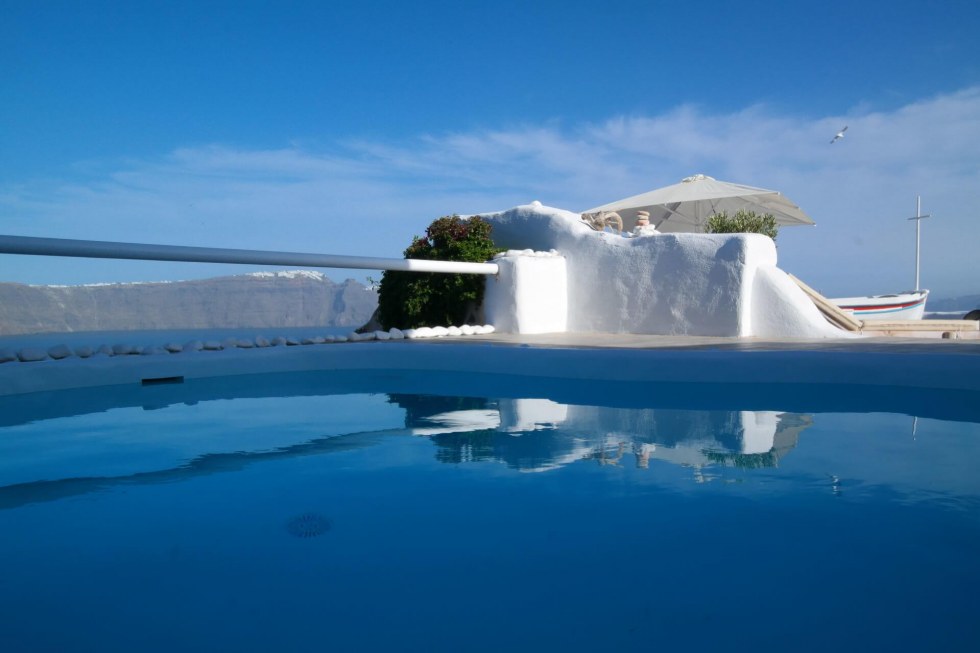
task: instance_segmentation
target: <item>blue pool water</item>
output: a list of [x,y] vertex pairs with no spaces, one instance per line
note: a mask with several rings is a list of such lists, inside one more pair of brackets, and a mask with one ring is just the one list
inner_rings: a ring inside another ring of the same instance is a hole
[[317,372],[204,379],[171,385],[100,388],[0,398],[0,648],[4,651],[334,651],[973,650],[980,635],[980,473],[980,409],[976,394],[793,386],[635,386],[514,377],[434,378],[408,373]]

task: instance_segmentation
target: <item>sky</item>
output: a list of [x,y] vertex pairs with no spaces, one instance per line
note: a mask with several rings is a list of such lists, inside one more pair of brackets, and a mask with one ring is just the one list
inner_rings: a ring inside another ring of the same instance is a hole
[[[692,173],[779,191],[803,208],[817,226],[784,228],[777,239],[780,266],[829,296],[892,293],[914,286],[916,196],[922,197],[922,285],[939,298],[980,293],[980,3],[972,1],[683,2],[634,1],[356,2],[129,2],[0,1],[0,234],[395,257],[437,216],[498,211],[534,201],[576,212],[676,182]],[[67,284],[190,279],[254,271],[252,267],[0,255],[0,282]],[[325,270],[335,280],[381,276],[356,270]],[[845,139],[828,142],[846,124]]]

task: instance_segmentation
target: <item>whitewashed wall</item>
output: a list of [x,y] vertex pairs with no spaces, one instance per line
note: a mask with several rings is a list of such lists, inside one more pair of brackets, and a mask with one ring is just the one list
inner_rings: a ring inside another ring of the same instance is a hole
[[565,259],[554,252],[540,252],[512,250],[493,258],[499,269],[497,276],[488,277],[484,305],[486,321],[494,326],[495,330],[507,333],[522,333],[527,334],[564,332],[568,330],[568,304],[567,271]]
[[[772,240],[759,234],[664,234],[632,238],[591,230],[576,214],[534,203],[498,213],[481,216],[493,225],[493,239],[498,246],[513,250],[556,250],[564,257],[567,273],[567,330],[573,332],[598,332],[677,335],[791,337],[845,337],[846,333],[828,324],[801,290],[777,266],[776,248]],[[515,316],[529,307],[539,311],[555,298],[551,282],[522,287],[512,320],[496,301],[504,291],[498,287],[490,294],[488,319],[500,332],[541,333],[541,324],[548,321],[538,314],[532,331],[523,331],[522,324],[533,324]]]

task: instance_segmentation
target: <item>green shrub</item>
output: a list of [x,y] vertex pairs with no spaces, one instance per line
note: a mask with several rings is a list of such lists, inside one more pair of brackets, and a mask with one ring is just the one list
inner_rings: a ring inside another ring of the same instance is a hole
[[[457,325],[464,323],[469,313],[482,304],[485,285],[485,275],[385,271],[380,284],[378,317],[383,329]],[[466,220],[454,215],[437,219],[427,229],[424,237],[415,237],[404,253],[406,258],[451,261],[484,262],[492,258],[499,250],[490,238],[491,225],[477,216]]]
[[775,217],[771,214],[760,215],[752,211],[740,210],[733,216],[729,217],[725,211],[708,217],[706,228],[706,233],[759,233],[775,239],[778,231],[776,224]]

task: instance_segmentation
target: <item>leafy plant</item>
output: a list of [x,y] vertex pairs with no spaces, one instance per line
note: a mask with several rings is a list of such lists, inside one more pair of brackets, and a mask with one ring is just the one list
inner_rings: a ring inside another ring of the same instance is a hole
[[[485,282],[483,275],[384,271],[380,285],[378,318],[383,328],[417,328],[423,326],[441,326],[462,324],[474,309],[482,304]],[[424,237],[414,237],[412,243],[404,252],[405,258],[452,261],[481,262],[489,260],[499,251],[491,239],[491,225],[477,216],[464,220],[457,215],[438,218],[428,227]]]
[[751,211],[739,210],[732,217],[725,212],[718,213],[709,217],[706,224],[706,233],[759,233],[775,239],[778,231],[775,218],[772,214],[761,215]]

